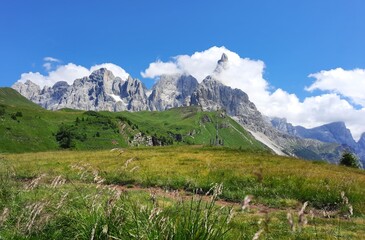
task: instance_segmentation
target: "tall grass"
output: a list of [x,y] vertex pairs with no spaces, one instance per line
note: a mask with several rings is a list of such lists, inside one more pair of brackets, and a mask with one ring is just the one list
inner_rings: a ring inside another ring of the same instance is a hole
[[[0,176],[0,239],[218,239],[225,239],[230,229],[229,224],[231,216],[230,208],[217,208],[215,204],[220,192],[213,188],[214,193],[208,202],[200,198],[193,197],[189,200],[182,198],[177,201],[167,202],[158,199],[154,194],[138,196],[134,196],[110,186],[102,185],[101,178],[95,171],[91,172],[94,176],[94,184],[88,185],[58,176],[52,179],[42,175],[19,185],[16,179],[9,173],[3,171]],[[83,177],[90,173],[85,173]]]
[[[362,171],[262,154],[257,154],[230,150],[193,147],[153,148],[125,149],[120,153],[107,151],[95,152],[73,152],[8,155],[3,155],[7,160],[0,160],[0,239],[179,239],[252,239],[255,235],[257,239],[331,239],[338,236],[355,239],[365,237],[364,225],[364,175]],[[157,187],[171,191],[176,189],[187,192],[185,197],[179,196],[148,194],[144,192]],[[218,185],[211,189],[213,182],[223,182],[224,190]],[[295,232],[288,219],[288,211],[291,215]],[[128,188],[136,185],[138,190],[129,191]],[[307,206],[301,211],[303,203],[308,201]],[[115,189],[116,184],[126,185]],[[233,204],[234,208],[228,207],[219,207]],[[208,192],[208,196],[201,196]]]

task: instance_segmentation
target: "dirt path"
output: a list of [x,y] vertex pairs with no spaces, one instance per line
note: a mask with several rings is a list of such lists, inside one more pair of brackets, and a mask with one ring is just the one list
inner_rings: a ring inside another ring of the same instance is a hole
[[[120,191],[124,192],[143,191],[148,193],[157,197],[169,198],[177,201],[182,199],[182,200],[201,199],[206,202],[210,202],[212,199],[212,195],[197,194],[183,190],[169,190],[158,187],[144,187],[136,185],[110,185],[110,187],[114,188]],[[234,207],[232,208],[241,209],[245,205],[245,209],[246,210],[258,214],[265,214],[273,212],[286,212],[290,209],[285,209],[269,207],[262,204],[255,203],[249,202],[251,203],[244,205],[244,202],[236,202],[219,199],[215,201],[215,205],[221,206]],[[289,210],[295,210],[294,208]]]

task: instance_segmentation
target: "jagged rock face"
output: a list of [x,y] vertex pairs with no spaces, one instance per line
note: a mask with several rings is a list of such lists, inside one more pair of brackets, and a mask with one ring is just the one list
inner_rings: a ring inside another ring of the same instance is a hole
[[364,168],[365,166],[365,133],[363,133],[360,138],[358,142],[357,143],[356,153],[361,161]]
[[344,144],[352,148],[356,148],[356,143],[353,139],[350,130],[346,128],[345,124],[342,122],[336,122],[328,124],[322,126],[310,129],[306,129],[306,128],[300,126],[296,127],[296,131],[298,136],[305,138],[307,138],[316,139],[320,141],[333,143]]
[[365,133],[363,133],[360,138],[357,144],[362,148],[365,149]]
[[113,111],[115,102],[112,96],[110,96],[112,85],[115,78],[112,73],[104,68],[98,70],[93,72],[90,76],[75,80],[73,84],[64,95],[60,100],[59,104],[48,108],[55,109],[66,108],[70,108],[86,110],[106,110]]
[[[148,109],[147,100],[146,89],[144,85],[141,81],[137,79],[133,79],[133,78],[129,76],[127,80],[120,88],[120,96],[127,104],[127,109],[131,111],[135,111],[150,110]],[[117,109],[116,109],[116,111],[121,111]]]
[[22,95],[32,101],[39,95],[41,90],[40,87],[29,80],[28,80],[24,83],[18,82],[13,85],[12,88],[19,92]]
[[270,120],[270,121],[274,128],[275,128],[281,132],[282,132],[286,133],[290,135],[297,136],[296,128],[291,124],[287,122],[288,121],[284,118],[279,118],[275,117],[271,119]]
[[112,72],[102,68],[93,72],[90,76],[75,80],[71,87],[64,81],[57,82],[53,87],[44,87],[41,91],[39,86],[29,81],[25,83],[17,83],[13,85],[13,88],[32,101],[47,109],[54,110],[64,108],[69,108],[85,110],[96,110],[121,111],[126,110],[133,111],[148,110],[146,89],[142,82],[137,79],[129,78],[125,81],[118,77],[115,77]]
[[224,85],[219,81],[208,75],[202,82],[192,96],[191,101],[192,105],[198,105],[202,106],[204,110],[211,110],[224,109],[229,115],[233,116],[237,116],[246,115],[252,113],[259,113],[254,104],[250,102],[248,97],[246,93],[241,90],[232,88]]
[[152,110],[156,110],[161,111],[175,107],[188,106],[190,105],[192,93],[196,90],[199,84],[195,78],[190,75],[183,75],[177,74],[175,75],[162,75],[157,83],[153,86],[151,95],[149,97],[149,108]]

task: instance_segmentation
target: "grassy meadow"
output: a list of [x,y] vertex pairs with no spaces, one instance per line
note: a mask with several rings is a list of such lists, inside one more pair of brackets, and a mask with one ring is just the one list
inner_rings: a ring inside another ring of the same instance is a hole
[[273,155],[267,152],[257,152],[219,147],[195,146],[180,146],[120,148],[98,151],[63,151],[1,155],[0,196],[0,239],[365,239],[365,171],[313,161],[307,161]]

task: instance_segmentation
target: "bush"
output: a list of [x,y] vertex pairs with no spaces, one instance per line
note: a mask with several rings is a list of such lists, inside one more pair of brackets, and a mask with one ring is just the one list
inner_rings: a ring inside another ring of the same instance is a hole
[[361,168],[361,167],[360,163],[358,159],[355,155],[348,151],[343,152],[343,153],[339,162],[340,165],[356,168]]
[[74,147],[74,143],[73,141],[74,135],[71,131],[70,128],[66,127],[63,125],[61,125],[61,126],[56,134],[56,139],[59,144],[60,147],[66,149],[66,148],[70,148]]

